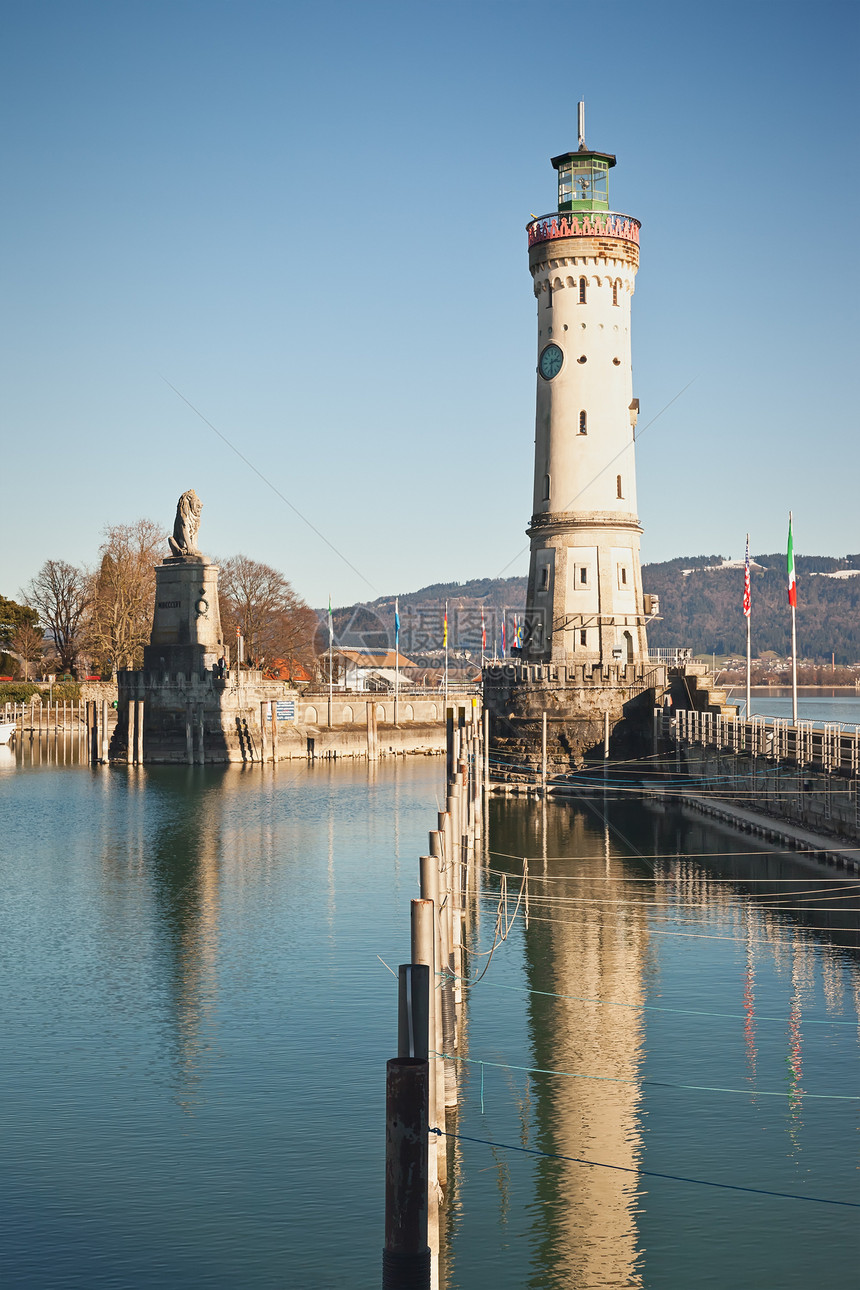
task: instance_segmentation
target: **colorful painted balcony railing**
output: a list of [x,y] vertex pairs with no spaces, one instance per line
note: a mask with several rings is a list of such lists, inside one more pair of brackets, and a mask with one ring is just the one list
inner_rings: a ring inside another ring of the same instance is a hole
[[529,247],[558,238],[577,237],[610,236],[624,239],[639,245],[640,222],[632,217],[612,212],[557,212],[538,217],[527,225]]

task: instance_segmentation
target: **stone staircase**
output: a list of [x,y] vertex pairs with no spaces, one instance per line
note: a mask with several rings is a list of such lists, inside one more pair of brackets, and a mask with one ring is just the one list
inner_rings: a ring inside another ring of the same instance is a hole
[[706,664],[686,663],[669,669],[669,688],[675,708],[685,708],[732,717],[737,716],[737,705],[729,703],[726,689],[716,685],[715,678],[708,668]]

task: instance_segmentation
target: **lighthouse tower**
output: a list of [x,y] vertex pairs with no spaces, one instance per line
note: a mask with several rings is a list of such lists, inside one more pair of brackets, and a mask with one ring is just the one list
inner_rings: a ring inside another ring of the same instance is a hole
[[651,605],[642,590],[634,458],[638,401],[633,396],[631,357],[631,305],[639,259],[639,221],[610,210],[608,183],[615,156],[587,149],[584,136],[584,104],[579,104],[579,149],[551,158],[558,177],[558,210],[528,224],[529,262],[537,304],[537,386],[533,514],[528,531],[531,543],[525,634],[521,655],[525,661],[600,666],[643,663],[648,657],[645,626]]

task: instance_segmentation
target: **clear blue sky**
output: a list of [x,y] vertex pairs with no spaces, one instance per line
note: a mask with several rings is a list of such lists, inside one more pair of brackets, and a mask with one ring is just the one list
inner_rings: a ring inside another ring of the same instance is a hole
[[[432,581],[523,571],[531,492],[536,336],[524,223],[555,204],[550,156],[576,146],[576,99],[586,98],[588,144],[617,155],[610,204],[642,220],[642,260],[633,307],[634,389],[641,402],[638,472],[644,560],[710,552],[739,556],[747,528],[755,551],[782,549],[790,507],[799,552],[860,551],[858,413],[856,3],[405,4],[4,0],[0,12],[2,314],[0,594],[13,595],[49,556],[92,563],[105,525],[148,516],[170,525],[178,493],[194,486],[204,501],[201,547],[212,555],[242,552],[280,567],[313,605],[413,589]],[[241,462],[165,382],[170,382],[280,490],[366,578],[364,582]],[[694,384],[649,426],[688,381]]]

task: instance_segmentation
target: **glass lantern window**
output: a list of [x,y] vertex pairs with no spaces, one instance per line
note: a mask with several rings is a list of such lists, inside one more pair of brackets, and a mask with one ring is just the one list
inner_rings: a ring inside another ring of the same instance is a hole
[[558,179],[559,209],[577,210],[608,209],[608,167],[606,163],[591,157],[584,157],[563,163],[559,168]]

